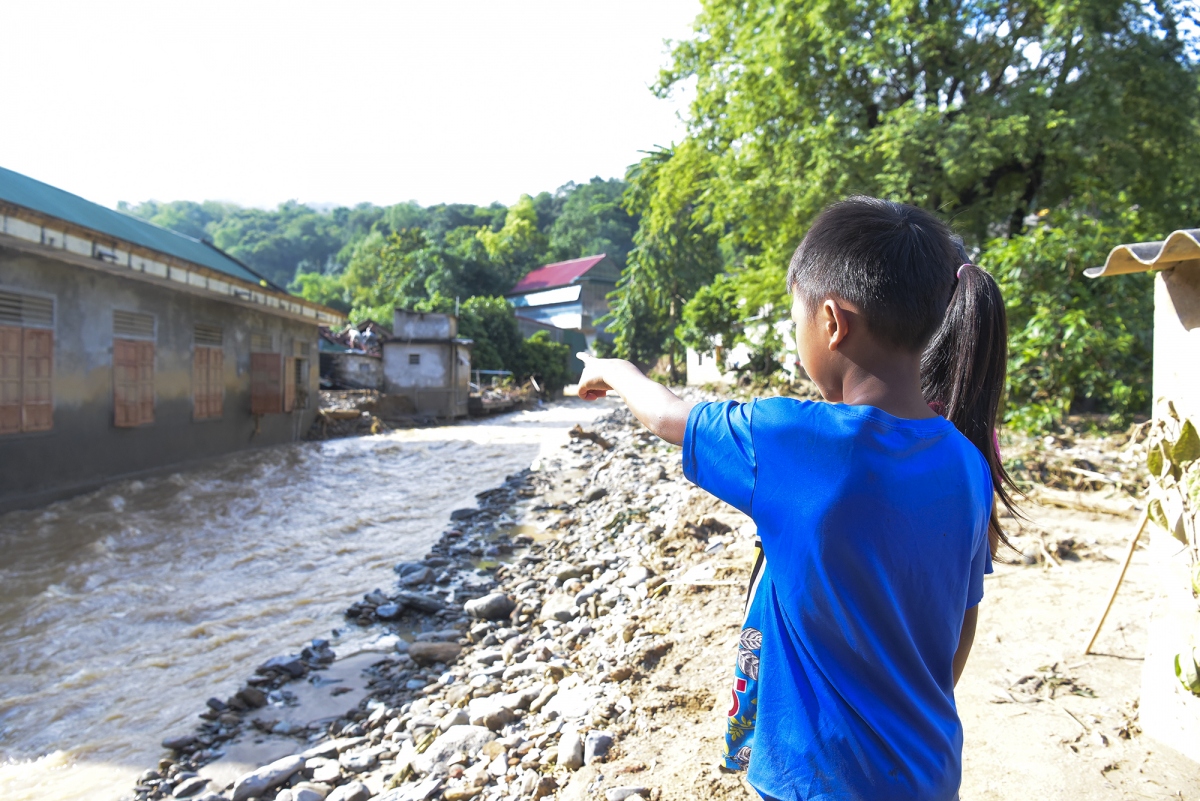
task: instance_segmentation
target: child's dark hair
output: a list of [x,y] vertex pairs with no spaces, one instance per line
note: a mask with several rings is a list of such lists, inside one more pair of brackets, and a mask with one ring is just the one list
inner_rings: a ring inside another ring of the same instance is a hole
[[[922,351],[922,387],[925,399],[950,421],[981,451],[989,467],[995,492],[1005,507],[1015,514],[1012,481],[1001,463],[995,440],[1007,369],[1007,324],[1004,302],[998,286],[988,273],[970,262],[961,244],[945,223],[924,209],[860,195],[829,206],[816,219],[792,258],[788,273],[788,288],[813,310],[831,295],[849,301],[861,310],[869,330],[883,342],[910,351]],[[1009,545],[994,507],[988,537],[994,555],[1000,543]]]

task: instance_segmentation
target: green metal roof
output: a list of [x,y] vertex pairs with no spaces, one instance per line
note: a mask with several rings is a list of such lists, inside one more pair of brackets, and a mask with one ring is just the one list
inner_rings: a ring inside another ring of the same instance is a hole
[[253,284],[264,282],[262,277],[212,245],[108,208],[21,174],[0,167],[0,200],[153,250],[212,269]]

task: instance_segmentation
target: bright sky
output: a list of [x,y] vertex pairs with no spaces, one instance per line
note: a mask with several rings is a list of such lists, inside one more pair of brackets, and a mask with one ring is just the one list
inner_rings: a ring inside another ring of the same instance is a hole
[[117,201],[218,199],[268,208],[289,198],[311,203],[514,202],[521,193],[554,189],[570,180],[620,176],[643,150],[681,139],[686,96],[659,101],[647,88],[667,61],[664,39],[686,38],[699,11],[699,0],[525,0],[386,2],[290,2],[38,0],[7,4],[3,12],[4,45],[0,48],[4,117],[0,130],[0,165],[112,207]]

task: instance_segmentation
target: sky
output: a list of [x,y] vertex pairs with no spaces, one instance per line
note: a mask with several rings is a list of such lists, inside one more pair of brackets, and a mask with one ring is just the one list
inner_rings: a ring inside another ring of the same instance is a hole
[[688,91],[660,100],[648,89],[668,60],[665,42],[689,37],[700,0],[507,1],[340,2],[187,0],[59,2],[9,3],[2,14],[6,40],[0,49],[4,118],[0,126],[0,165],[111,207],[119,201],[221,200],[266,208],[290,199],[313,204],[501,202],[591,178],[621,176],[643,151],[682,139]]

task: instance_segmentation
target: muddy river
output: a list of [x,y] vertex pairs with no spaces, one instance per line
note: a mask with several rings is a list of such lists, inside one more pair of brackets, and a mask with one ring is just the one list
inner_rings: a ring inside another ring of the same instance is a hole
[[[365,591],[391,583],[393,562],[422,557],[444,529],[450,510],[475,504],[472,496],[531,464],[543,449],[562,443],[570,426],[592,419],[603,408],[576,401],[479,422],[246,452],[158,478],[114,483],[96,492],[41,508],[0,515],[0,797],[8,800],[115,799],[129,795],[138,773],[158,760],[164,735],[190,731],[207,697],[229,695],[263,661],[343,626],[342,610]],[[353,650],[352,633],[333,643]]]

